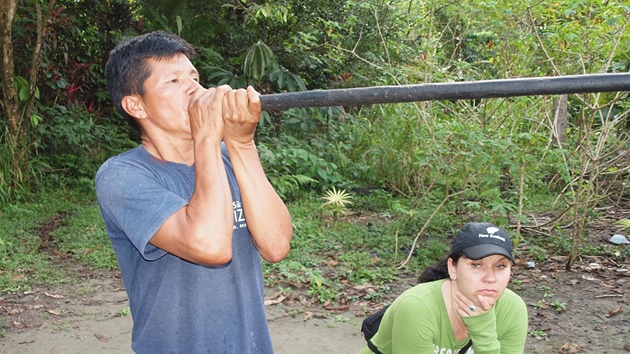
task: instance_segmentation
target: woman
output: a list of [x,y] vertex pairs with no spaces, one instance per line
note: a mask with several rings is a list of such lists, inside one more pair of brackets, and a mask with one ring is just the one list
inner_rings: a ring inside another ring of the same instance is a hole
[[[417,353],[424,354],[456,354],[471,341],[474,354],[495,353],[523,353],[528,330],[528,317],[526,305],[518,295],[506,288],[511,277],[511,267],[514,262],[512,251],[513,245],[505,230],[488,223],[468,223],[458,233],[452,242],[451,253],[435,265],[424,270],[420,277],[420,284],[406,291],[393,302],[384,315],[378,331],[371,340],[374,347],[383,354]],[[365,354],[374,352],[366,345],[359,353]]]

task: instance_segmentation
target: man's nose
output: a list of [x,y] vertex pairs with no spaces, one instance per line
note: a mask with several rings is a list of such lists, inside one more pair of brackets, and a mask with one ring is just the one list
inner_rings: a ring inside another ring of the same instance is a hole
[[198,89],[203,88],[200,84],[195,78],[191,77],[189,77],[188,82],[187,81],[188,85],[187,90],[188,94],[192,94],[194,92]]

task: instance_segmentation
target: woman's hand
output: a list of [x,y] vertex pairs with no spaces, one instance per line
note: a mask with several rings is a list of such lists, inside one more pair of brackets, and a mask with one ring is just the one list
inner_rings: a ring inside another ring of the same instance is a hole
[[492,308],[492,306],[482,295],[478,295],[477,301],[473,301],[469,299],[460,292],[456,290],[455,295],[455,301],[457,313],[462,317],[468,317],[480,315],[484,313]]

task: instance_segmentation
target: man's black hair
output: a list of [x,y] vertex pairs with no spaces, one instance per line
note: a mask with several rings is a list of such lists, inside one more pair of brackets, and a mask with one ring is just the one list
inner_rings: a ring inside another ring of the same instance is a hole
[[143,84],[151,73],[146,60],[152,58],[159,60],[165,58],[170,58],[180,53],[190,58],[195,54],[194,47],[178,36],[160,31],[157,31],[126,39],[118,44],[109,54],[109,58],[105,67],[105,75],[109,93],[115,108],[133,128],[139,128],[135,119],[122,108],[122,99],[126,96],[136,94],[143,96],[144,92]]

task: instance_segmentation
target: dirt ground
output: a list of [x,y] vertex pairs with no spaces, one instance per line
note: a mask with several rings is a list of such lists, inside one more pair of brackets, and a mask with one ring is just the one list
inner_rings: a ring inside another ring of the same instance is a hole
[[[4,337],[0,339],[0,353],[59,353],[132,353],[130,346],[132,322],[127,299],[119,273],[76,268],[76,271],[84,272],[85,281],[80,284],[58,288],[42,289],[0,296],[0,315],[8,330]],[[283,296],[273,289],[267,289],[269,302],[274,304],[267,305],[267,317],[276,353],[356,353],[364,342],[359,330],[361,318],[357,317],[347,308],[332,311],[317,307],[309,308],[300,305],[286,306],[282,300],[297,302]]]
[[[611,246],[607,255],[596,257],[583,256],[574,263],[571,271],[565,271],[566,257],[551,257],[542,263],[532,264],[532,260],[525,258],[527,245],[520,246],[510,288],[518,293],[528,305],[530,334],[527,339],[525,353],[630,353],[630,258],[621,256],[630,245]],[[0,293],[0,327],[7,331],[0,337],[0,353],[64,353],[131,353],[130,345],[132,322],[126,295],[119,272],[97,270],[78,265],[69,258],[61,256],[59,267],[77,274],[80,282],[59,287],[43,287],[15,293]],[[415,284],[417,275],[408,275],[389,285],[390,292],[384,297],[371,302],[366,300],[337,304],[317,304],[308,301],[303,290],[294,287],[287,293],[287,287],[265,289],[267,317],[275,352],[281,354],[357,353],[365,343],[359,326],[367,313],[372,313]],[[610,212],[599,222],[590,225],[589,247],[604,244],[613,232],[611,219],[630,218],[630,208]],[[365,299],[368,292],[384,290],[374,286],[346,284],[345,298]]]
[[[514,269],[513,283],[509,286],[524,298],[529,307],[530,333],[540,336],[528,336],[525,353],[630,353],[630,260],[616,261],[612,258],[582,258],[570,273],[564,270],[565,259],[557,257],[532,268],[522,259]],[[125,291],[118,273],[76,267],[75,271],[82,274],[83,283],[57,288],[42,288],[20,293],[5,294],[0,297],[0,315],[7,332],[0,340],[0,353],[131,353],[130,340],[132,323]],[[379,303],[351,303],[347,306],[332,307],[306,303],[298,292],[280,295],[275,288],[266,289],[268,301],[267,313],[272,339],[276,353],[356,353],[365,344],[359,327],[365,311],[377,308]],[[415,283],[414,277],[409,277],[391,285],[393,294],[381,301],[391,301],[396,295]]]

